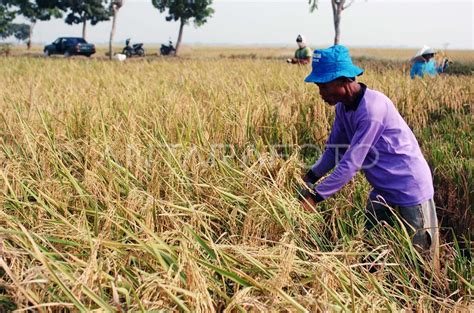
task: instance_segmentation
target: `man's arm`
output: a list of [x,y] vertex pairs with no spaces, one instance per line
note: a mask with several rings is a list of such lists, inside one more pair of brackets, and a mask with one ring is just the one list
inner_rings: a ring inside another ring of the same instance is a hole
[[410,74],[411,79],[414,79],[416,74],[417,74],[418,70],[418,64],[416,62],[412,65],[411,69]]
[[295,51],[295,53],[294,58],[288,59],[287,60],[288,63],[297,64],[306,64],[311,63],[312,57],[312,52],[310,48],[308,47],[307,47],[302,51],[302,55],[298,55],[298,51],[300,51],[299,49]]
[[311,62],[311,57],[306,57],[308,58],[293,59],[293,62],[291,63],[300,64],[307,64]]
[[299,58],[295,58],[287,59],[287,62],[293,64],[307,64],[311,62],[311,57],[307,57],[309,58],[302,58],[304,59]]
[[336,157],[338,162],[340,158],[339,156],[344,154],[349,144],[349,141],[344,131],[344,127],[342,123],[337,116],[337,111],[336,116],[332,126],[331,132],[327,141],[325,150],[322,155],[306,174],[304,178],[305,182],[308,183],[313,184],[333,169],[336,164]]
[[439,66],[437,68],[437,72],[440,73],[444,73],[447,68],[448,68],[449,64],[449,60],[446,58],[444,58],[441,62]]
[[344,155],[341,161],[337,166],[336,169],[315,188],[316,193],[325,199],[335,193],[351,180],[358,170],[360,170],[370,149],[372,148],[379,139],[385,127],[379,121],[371,120],[363,120],[360,121],[349,148]]
[[[339,156],[343,154],[347,148],[349,142],[344,132],[342,124],[338,119],[336,114],[336,118],[333,124],[330,135],[326,143],[326,148],[322,155],[318,160],[304,176],[303,179],[307,186],[302,188],[300,191],[300,196],[304,206],[307,211],[311,211],[307,202],[313,205],[324,200],[321,196],[314,192],[314,183],[315,183],[325,175],[332,169],[333,169],[336,163],[336,157],[339,161]],[[307,189],[311,189],[313,192],[311,192]]]

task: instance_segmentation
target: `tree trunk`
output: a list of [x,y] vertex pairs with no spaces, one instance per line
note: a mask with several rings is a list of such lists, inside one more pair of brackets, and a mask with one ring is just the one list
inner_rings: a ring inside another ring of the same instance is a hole
[[335,1],[337,0],[332,0],[333,17],[334,21],[335,36],[334,39],[334,45],[338,45],[340,42],[340,24],[342,12],[345,1],[346,0],[342,0],[338,2]]
[[27,44],[27,50],[30,50],[32,45],[32,39],[34,27],[36,22],[31,22],[30,27],[29,34],[29,38]]
[[113,4],[112,11],[113,15],[112,16],[112,26],[110,34],[109,45],[109,59],[112,60],[113,55],[112,46],[115,33],[116,25],[116,20],[118,11],[118,7],[114,5]]
[[181,43],[182,39],[183,30],[185,23],[186,22],[182,19],[180,19],[180,26],[178,38],[176,48],[176,55],[178,55],[180,47],[181,47]]
[[86,16],[83,16],[83,20],[82,35],[83,39],[86,40],[86,27],[87,21]]

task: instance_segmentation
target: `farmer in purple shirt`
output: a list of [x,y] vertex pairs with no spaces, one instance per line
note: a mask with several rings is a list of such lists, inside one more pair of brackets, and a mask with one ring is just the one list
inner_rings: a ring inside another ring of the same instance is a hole
[[[383,94],[355,81],[355,77],[362,74],[363,70],[353,65],[348,49],[340,44],[327,49],[314,51],[311,74],[304,81],[314,83],[319,87],[319,92],[324,101],[335,108],[336,116],[324,153],[305,176],[304,180],[309,188],[302,191],[304,209],[311,211],[316,204],[333,195],[352,179],[357,171],[361,170],[373,188],[366,207],[367,219],[366,228],[370,230],[381,220],[393,225],[393,212],[399,216],[409,231],[414,231],[413,243],[425,251],[437,245],[437,222],[435,205],[433,199],[434,191],[430,169],[422,154],[414,134],[400,115],[391,100]],[[316,184],[322,178],[334,168],[333,172]]]

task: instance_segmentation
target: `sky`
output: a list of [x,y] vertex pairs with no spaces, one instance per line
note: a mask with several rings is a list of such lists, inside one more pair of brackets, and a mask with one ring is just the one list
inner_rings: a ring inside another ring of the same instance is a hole
[[[341,30],[341,43],[352,47],[387,47],[418,48],[426,44],[435,48],[462,49],[474,49],[473,28],[474,0],[355,0],[351,6],[342,13]],[[222,45],[269,45],[287,47],[294,47],[297,34],[305,35],[311,47],[329,47],[333,42],[334,32],[330,0],[320,0],[319,10],[309,13],[308,0],[214,0],[212,6],[216,12],[203,27],[196,28],[191,24],[185,27],[183,40],[185,44]],[[115,40],[119,44],[124,42],[126,38],[131,37],[133,42],[156,43],[165,43],[170,37],[175,42],[179,26],[178,22],[166,22],[165,16],[151,5],[151,0],[124,0],[125,4],[119,12]],[[59,36],[81,36],[82,27],[78,25],[72,26],[65,24],[62,18],[45,22],[39,22],[35,27],[33,41],[37,43],[51,42]],[[108,42],[112,22],[102,22],[95,26],[88,25],[86,40],[98,44]]]

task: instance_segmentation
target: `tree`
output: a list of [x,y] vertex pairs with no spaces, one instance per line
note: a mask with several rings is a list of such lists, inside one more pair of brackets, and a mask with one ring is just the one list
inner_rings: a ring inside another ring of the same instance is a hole
[[[340,26],[342,11],[348,8],[354,1],[355,0],[350,0],[347,4],[346,2],[348,1],[344,0],[331,0],[331,4],[333,12],[333,17],[335,33],[334,42],[335,45],[339,44],[340,40]],[[310,10],[310,12],[314,12],[314,10],[318,9],[318,0],[309,0]]]
[[152,3],[161,13],[168,9],[168,15],[166,18],[167,21],[180,21],[180,25],[176,49],[176,54],[178,54],[182,39],[184,25],[188,24],[191,19],[194,19],[194,25],[197,27],[201,26],[207,22],[207,18],[211,16],[215,11],[209,6],[212,4],[212,0],[152,0]]
[[15,17],[15,12],[9,10],[4,0],[0,0],[0,38],[4,39],[10,36],[11,24]]
[[30,37],[30,25],[22,23],[21,24],[13,23],[15,24],[11,24],[11,28],[10,32],[12,36],[14,36],[17,40],[22,41],[27,41]]
[[[3,0],[10,5],[16,9],[16,13],[21,15],[28,19],[30,23],[28,32],[29,38],[28,36],[27,46],[29,50],[31,47],[33,31],[35,25],[38,20],[44,21],[49,20],[53,17],[60,18],[62,14],[59,8],[59,5],[57,1],[39,0]],[[22,29],[24,32],[24,25]]]
[[11,5],[4,0],[0,0],[0,38],[5,39],[9,37],[13,36],[20,41],[25,41],[29,36],[29,25],[25,24],[12,23],[16,15],[16,12],[10,9]]
[[109,59],[112,59],[113,55],[112,48],[113,39],[115,34],[116,24],[116,20],[118,12],[123,5],[123,0],[112,0],[110,6],[110,8],[112,16],[112,25],[109,42]]
[[74,24],[82,24],[82,36],[85,40],[86,36],[86,29],[87,21],[90,21],[93,26],[100,22],[109,20],[111,13],[107,5],[107,0],[63,0],[59,2],[62,10],[69,12],[65,20],[66,23],[71,25]]

